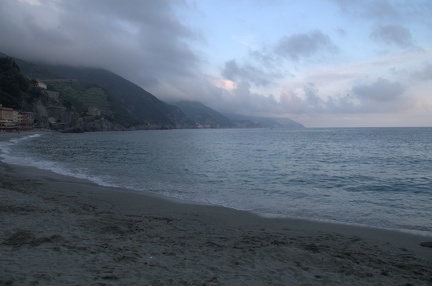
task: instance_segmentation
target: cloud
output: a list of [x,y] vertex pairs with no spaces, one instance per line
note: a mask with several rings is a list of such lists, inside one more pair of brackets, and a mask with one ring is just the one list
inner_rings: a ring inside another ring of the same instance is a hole
[[352,96],[348,95],[344,96],[330,96],[326,98],[323,98],[315,84],[311,83],[307,83],[302,87],[298,89],[288,89],[283,91],[280,96],[280,104],[286,113],[301,114],[319,114],[342,113],[357,113],[359,108],[355,106]]
[[344,37],[347,35],[347,31],[346,33],[345,29],[343,29],[339,27],[338,29],[337,27],[337,31],[339,35],[339,36]]
[[[252,91],[252,85],[246,81],[241,81],[235,84],[233,82],[213,78],[210,85],[203,81],[202,84],[201,89],[194,88],[200,92],[204,92],[207,96],[204,103],[212,108],[221,112],[242,114],[246,115],[263,116],[271,116],[278,114],[280,106],[277,100],[271,95],[265,95],[261,93]],[[195,100],[202,100],[202,98]]]
[[255,113],[262,114],[270,114],[277,109],[277,102],[273,96],[265,96],[261,94],[257,93],[251,91],[251,85],[245,81],[239,83],[237,87],[233,93],[239,103],[235,105],[241,112],[250,112],[252,109]]
[[350,22],[355,19],[370,21],[375,24],[402,23],[411,23],[409,24],[417,23],[429,30],[432,26],[431,17],[430,17],[432,9],[432,2],[428,0],[402,1],[394,0],[327,0],[334,3],[335,3],[342,13],[343,16],[349,17]]
[[362,12],[363,16],[374,19],[381,19],[394,20],[399,18],[399,13],[395,7],[386,0],[374,0],[372,1],[366,2],[366,3],[363,7]]
[[377,21],[390,20],[396,20],[400,18],[400,12],[393,4],[386,0],[349,0],[351,1],[343,0],[330,0],[337,4],[341,9],[345,13],[356,16]]
[[305,93],[305,98],[309,105],[316,107],[318,107],[322,104],[322,100],[319,96],[318,94],[318,90],[313,83],[308,83],[307,85],[303,87],[304,95]]
[[412,105],[409,101],[409,99],[403,96],[406,89],[404,85],[398,82],[392,82],[383,78],[378,78],[375,82],[368,84],[355,85],[348,90],[343,94],[332,94],[325,96],[321,94],[317,86],[313,83],[306,83],[301,88],[287,89],[282,92],[280,98],[280,104],[283,110],[290,113],[297,114],[343,114],[378,113],[386,113],[397,112],[410,109]]
[[[359,118],[363,114],[404,111],[417,96],[417,106],[430,106],[429,93],[432,76],[430,37],[432,2],[428,0],[405,1],[395,0],[330,0],[334,5],[319,1],[314,9],[308,9],[304,1],[272,1],[270,6],[265,0],[237,1],[222,1],[216,5],[213,1],[174,0],[130,0],[126,1],[106,0],[0,0],[0,52],[32,61],[89,66],[106,68],[136,83],[163,100],[189,99],[199,101],[217,110],[253,114],[289,116],[311,114],[328,115],[353,114]],[[403,48],[384,54],[377,54],[373,43]],[[254,38],[253,45],[241,45],[236,39],[246,36]],[[321,60],[325,56],[331,56],[331,61]],[[286,11],[293,11],[289,18]],[[337,17],[338,10],[344,14]]]
[[208,76],[208,78],[207,80],[216,87],[222,89],[229,91],[231,91],[235,90],[237,86],[236,83],[230,80],[217,78]]
[[267,67],[274,68],[274,67],[277,63],[277,62],[274,56],[271,52],[266,51],[265,49],[260,49],[262,50],[250,50],[249,52],[249,56],[254,60]]
[[262,68],[259,68],[248,63],[242,65],[238,64],[236,60],[230,60],[225,63],[224,67],[221,72],[222,76],[227,79],[236,82],[244,81],[247,82],[252,83],[256,86],[265,86],[270,84],[277,78],[281,76],[275,72],[266,72],[266,70]]
[[322,51],[325,52],[333,52],[337,50],[336,46],[332,42],[329,36],[324,34],[320,31],[316,30],[308,33],[298,34],[294,34],[290,36],[286,36],[281,39],[276,46],[275,50],[277,54],[282,56],[291,58],[293,60],[298,60],[303,57],[309,57]]
[[397,24],[388,24],[390,25],[379,26],[374,29],[370,35],[371,39],[379,42],[383,42],[387,44],[395,45],[401,47],[407,47],[412,45],[412,39],[410,31],[402,26]]
[[390,82],[388,79],[378,78],[375,82],[369,85],[357,85],[352,88],[353,93],[357,95],[359,99],[367,101],[380,102],[387,102],[397,100],[402,94],[405,90],[405,87],[401,83],[397,82]]
[[200,35],[181,22],[175,11],[180,8],[188,9],[186,2],[165,0],[151,1],[132,0],[127,2],[96,0],[77,0],[71,1],[53,0],[23,1],[5,0],[0,2],[0,50],[7,54],[29,60],[61,64],[92,66],[106,68],[150,89],[164,81],[168,82],[182,76],[193,76],[202,61],[190,44],[201,40]]
[[412,73],[412,76],[414,79],[427,81],[432,80],[432,64],[429,62],[425,62],[421,70],[417,71]]

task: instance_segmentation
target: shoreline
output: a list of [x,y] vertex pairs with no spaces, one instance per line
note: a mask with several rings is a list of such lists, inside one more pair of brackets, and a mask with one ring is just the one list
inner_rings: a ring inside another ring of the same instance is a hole
[[[342,227],[366,228],[371,230],[384,231],[388,231],[413,235],[426,238],[427,239],[432,240],[432,232],[412,229],[395,229],[375,226],[352,223],[330,220],[315,218],[317,219],[311,218],[297,217],[275,216],[256,213],[251,211],[238,209],[221,205],[216,205],[208,203],[203,203],[181,199],[180,198],[172,197],[141,190],[136,190],[123,187],[104,185],[90,179],[82,177],[78,177],[65,173],[56,172],[51,170],[43,169],[33,166],[29,167],[42,172],[51,173],[56,176],[60,176],[69,177],[78,180],[82,180],[95,185],[106,188],[125,190],[149,196],[153,196],[160,199],[182,204],[187,204],[220,207],[245,212],[261,218],[272,219],[278,219],[295,220],[313,223],[322,224],[335,225],[335,227],[341,226]],[[24,131],[20,133],[4,133],[8,136],[3,136],[0,132],[0,142],[16,138],[20,138],[37,134],[48,133],[45,131]],[[21,165],[15,164],[11,164],[18,167],[24,167]],[[6,164],[10,164],[3,162],[0,161],[0,163]],[[0,155],[1,157],[1,150]]]
[[0,285],[25,285],[32,284],[53,285],[123,285],[127,284],[152,285],[336,285],[430,285],[432,281],[432,248],[422,247],[420,243],[432,240],[428,237],[403,232],[351,225],[296,219],[262,217],[252,213],[218,206],[190,203],[139,191],[101,186],[86,180],[74,178],[35,168],[8,164],[0,162],[0,222],[2,226],[0,234]]

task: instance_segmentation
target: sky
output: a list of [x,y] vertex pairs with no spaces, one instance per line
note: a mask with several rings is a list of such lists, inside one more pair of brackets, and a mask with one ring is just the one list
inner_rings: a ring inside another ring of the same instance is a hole
[[310,127],[389,127],[432,126],[432,1],[426,0],[140,0],[0,0],[0,52],[33,62],[102,68],[110,70],[142,87],[164,101],[191,100],[200,102],[220,112],[258,116],[290,118]]

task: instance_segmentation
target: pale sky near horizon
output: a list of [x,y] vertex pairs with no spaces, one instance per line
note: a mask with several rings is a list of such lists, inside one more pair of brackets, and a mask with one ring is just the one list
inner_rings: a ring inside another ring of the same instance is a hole
[[432,1],[425,0],[174,0],[1,0],[0,5],[0,52],[30,61],[57,64],[81,65],[106,68],[130,80],[165,101],[184,99],[199,101],[219,111],[259,116],[288,117],[309,127],[432,126]]

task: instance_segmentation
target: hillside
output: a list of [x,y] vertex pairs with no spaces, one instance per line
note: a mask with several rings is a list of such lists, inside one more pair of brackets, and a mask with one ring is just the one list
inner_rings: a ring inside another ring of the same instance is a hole
[[[89,109],[97,110],[104,119],[117,125],[116,129],[156,129],[189,128],[193,127],[192,123],[184,113],[176,107],[167,104],[159,100],[154,96],[138,86],[127,80],[107,70],[91,68],[79,68],[60,66],[53,66],[29,63],[18,59],[13,59],[17,64],[25,75],[30,78],[35,78],[47,84],[49,90],[57,92],[61,95],[61,99],[76,112],[83,116],[87,114]],[[99,129],[95,126],[90,129]]]
[[[65,107],[65,102],[49,93],[48,91],[38,86],[38,82],[25,76],[15,61],[11,58],[0,55],[0,104],[7,108],[11,108],[19,114],[23,112],[32,112],[34,115],[26,119],[25,125],[30,127],[34,125],[44,128],[49,128],[56,129],[59,125],[64,130],[69,128],[74,129],[76,124],[81,123],[79,115],[70,108]],[[22,122],[15,122],[15,115],[13,122],[8,118],[3,118],[4,127],[22,125]]]
[[180,101],[173,104],[182,110],[195,124],[199,128],[226,128],[235,127],[232,121],[224,116],[218,112],[208,107],[203,104],[198,102],[188,101]]
[[164,128],[183,128],[192,127],[191,123],[183,112],[177,108],[169,105],[159,100],[155,96],[133,83],[107,70],[92,68],[77,68],[61,66],[46,66],[46,68],[54,72],[64,78],[74,79],[80,82],[95,85],[105,90],[111,96],[112,108],[121,107],[126,109],[137,123],[148,127],[157,126]]
[[23,102],[31,102],[37,95],[32,93],[37,91],[31,88],[35,85],[21,73],[20,69],[16,63],[10,58],[6,57],[0,57],[0,104],[11,108],[18,109],[23,108]]
[[38,125],[62,130],[81,131],[116,130],[157,129],[186,128],[193,128],[194,126],[187,116],[178,108],[164,103],[151,94],[129,81],[111,72],[102,69],[50,66],[30,63],[0,54],[0,59],[9,67],[7,71],[1,73],[0,104],[19,110],[33,112]]
[[301,124],[288,118],[271,118],[248,116],[236,114],[223,114],[210,108],[199,102],[187,101],[180,101],[172,104],[178,107],[195,123],[198,128],[282,128],[299,129],[306,128]]
[[301,124],[289,119],[280,120],[268,118],[259,118],[243,117],[239,115],[224,115],[198,102],[186,101],[180,101],[171,105],[161,101],[153,95],[135,84],[110,71],[94,68],[81,68],[61,66],[54,66],[30,63],[19,59],[12,59],[0,53],[0,59],[4,59],[10,70],[2,73],[0,83],[0,104],[20,110],[33,112],[38,125],[60,130],[77,132],[88,131],[123,130],[190,128],[231,128],[276,127],[303,128]]
[[258,117],[250,116],[235,114],[225,114],[223,115],[233,121],[236,126],[241,127],[250,127],[273,128],[284,128],[297,129],[301,129],[306,128],[302,124],[288,118],[280,118]]

